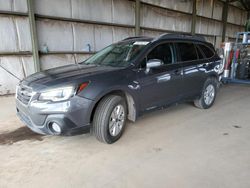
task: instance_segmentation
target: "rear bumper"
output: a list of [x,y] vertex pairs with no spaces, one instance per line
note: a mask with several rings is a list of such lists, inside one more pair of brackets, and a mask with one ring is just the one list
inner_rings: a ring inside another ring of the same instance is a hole
[[[32,101],[27,105],[25,105],[17,99],[16,102],[17,115],[24,123],[28,127],[33,131],[40,134],[53,135],[74,135],[79,134],[86,133],[90,131],[90,118],[94,103],[93,101],[82,97],[75,96],[67,101],[60,102],[54,103],[43,103],[36,101]],[[51,126],[54,122],[55,123],[60,126],[61,131],[58,133],[53,130]]]

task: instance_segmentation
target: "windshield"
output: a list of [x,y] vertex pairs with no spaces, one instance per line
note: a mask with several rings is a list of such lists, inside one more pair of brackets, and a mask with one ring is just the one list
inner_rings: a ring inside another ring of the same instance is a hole
[[149,42],[147,41],[134,41],[132,42],[124,42],[110,45],[97,53],[84,62],[82,63],[87,64],[92,64],[110,66],[119,67],[123,67],[129,65],[131,60],[133,60],[145,47]]

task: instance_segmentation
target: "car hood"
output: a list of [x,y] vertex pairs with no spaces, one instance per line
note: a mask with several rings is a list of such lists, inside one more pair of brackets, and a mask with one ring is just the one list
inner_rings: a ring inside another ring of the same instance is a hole
[[21,84],[26,86],[31,87],[34,89],[41,89],[45,87],[53,86],[58,85],[63,85],[72,83],[76,84],[79,82],[86,81],[90,81],[91,77],[96,76],[99,74],[101,74],[121,69],[121,68],[106,66],[89,65],[79,64],[75,64],[73,65],[69,65],[51,69],[33,74],[33,75],[29,76],[22,81]]

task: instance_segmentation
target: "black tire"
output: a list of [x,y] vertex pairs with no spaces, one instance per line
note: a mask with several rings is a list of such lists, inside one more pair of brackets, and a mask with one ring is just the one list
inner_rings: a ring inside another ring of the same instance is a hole
[[[125,100],[120,96],[113,95],[109,95],[101,100],[96,109],[93,120],[93,133],[97,139],[101,142],[108,143],[106,144],[111,144],[115,142],[121,137],[125,127],[127,116],[127,106]],[[113,136],[112,134],[111,136],[109,125],[111,117],[111,114],[117,106],[121,106],[120,105],[124,108],[124,120],[123,125],[118,135]]]
[[[211,107],[213,105],[216,98],[217,92],[217,90],[219,86],[218,80],[215,78],[208,78],[205,82],[203,87],[201,95],[198,99],[194,100],[194,105],[199,108],[202,109],[207,109]],[[214,90],[214,95],[212,100],[210,101],[212,102],[207,103],[205,98],[207,88],[212,86]]]
[[245,59],[245,61],[243,61],[239,64],[238,65],[236,73],[236,77],[239,79],[246,79],[248,75],[248,63]]

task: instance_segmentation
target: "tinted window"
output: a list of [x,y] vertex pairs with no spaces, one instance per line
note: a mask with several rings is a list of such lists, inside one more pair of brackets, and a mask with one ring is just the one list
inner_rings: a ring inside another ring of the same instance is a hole
[[205,55],[206,58],[210,58],[214,56],[214,52],[208,47],[204,45],[199,45],[200,49],[202,50]]
[[148,55],[147,58],[148,60],[153,59],[159,59],[163,61],[165,65],[166,64],[170,64],[173,63],[173,45],[168,43],[164,44],[159,45],[152,50]]
[[197,55],[195,47],[193,43],[177,43],[180,55],[181,61],[188,61],[197,60]]

